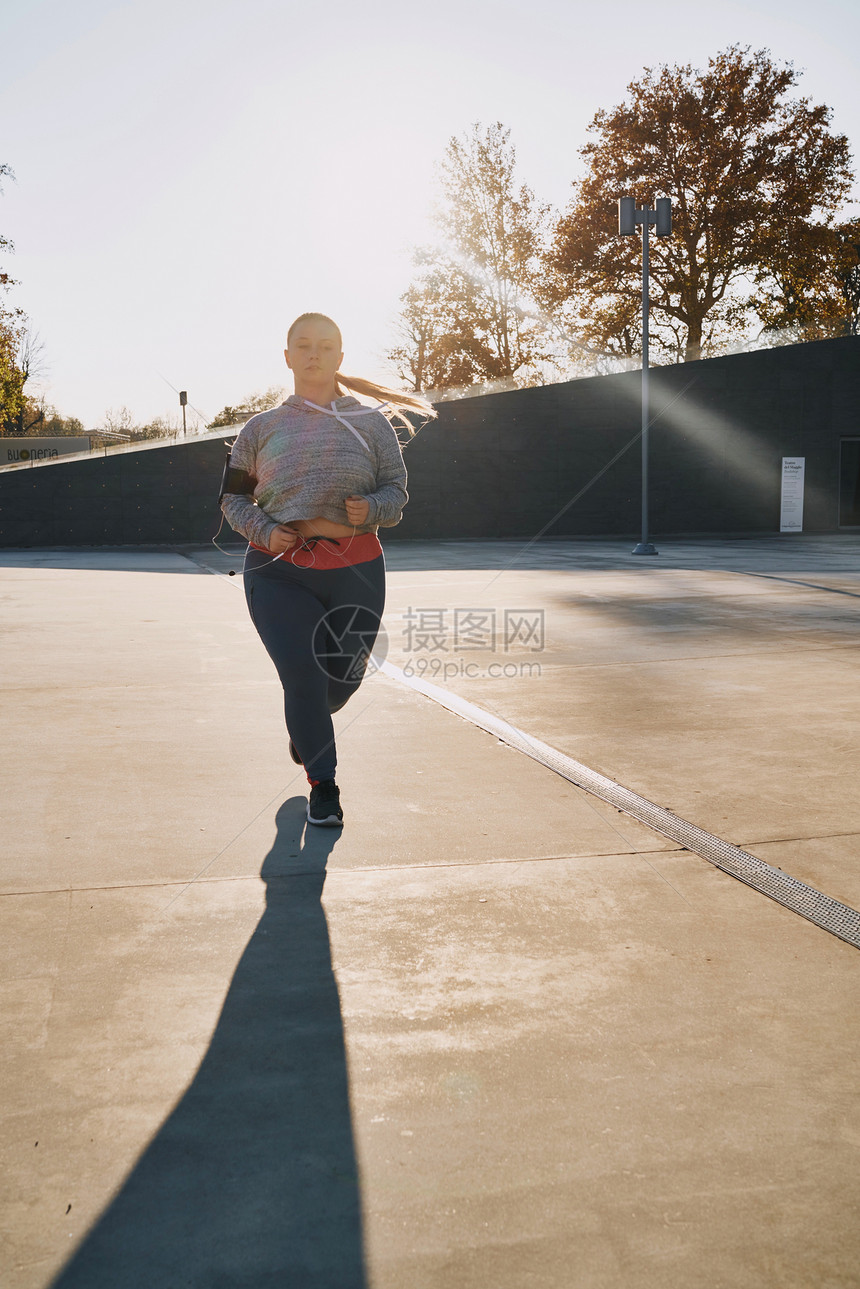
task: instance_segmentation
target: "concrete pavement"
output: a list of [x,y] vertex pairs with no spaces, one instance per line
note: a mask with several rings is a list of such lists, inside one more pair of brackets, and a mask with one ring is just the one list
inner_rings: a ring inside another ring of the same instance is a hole
[[[829,1287],[859,1285],[858,953],[386,675],[372,675],[336,721],[346,828],[307,831],[304,777],[287,758],[277,679],[249,623],[232,559],[210,550],[0,553],[5,774],[0,953],[3,957],[2,1282],[5,1287],[363,1286],[369,1289]],[[662,543],[658,560],[634,560],[624,542],[389,544],[388,659],[467,698],[634,790],[856,908],[860,905],[858,770],[858,538]]]

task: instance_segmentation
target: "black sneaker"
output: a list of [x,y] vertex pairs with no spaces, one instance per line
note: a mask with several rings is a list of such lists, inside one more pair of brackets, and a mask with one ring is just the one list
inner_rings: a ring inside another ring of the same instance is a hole
[[291,738],[289,741],[289,753],[293,761],[298,765],[302,765],[303,763]]
[[330,779],[319,782],[312,786],[307,811],[307,817],[309,822],[316,825],[339,826],[343,824],[343,813],[340,805],[339,790],[334,780]]

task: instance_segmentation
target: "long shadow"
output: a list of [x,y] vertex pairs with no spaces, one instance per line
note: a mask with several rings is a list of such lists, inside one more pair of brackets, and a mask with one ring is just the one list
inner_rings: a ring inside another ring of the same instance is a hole
[[301,848],[305,803],[291,798],[277,813],[277,838],[261,869],[267,885],[267,907],[236,969],[211,1044],[189,1088],[87,1237],[53,1282],[54,1289],[346,1289],[365,1289],[360,1191],[350,1112],[348,1080],[340,1002],[332,967],[327,921],[321,903],[326,861],[339,834],[335,829],[308,829]]

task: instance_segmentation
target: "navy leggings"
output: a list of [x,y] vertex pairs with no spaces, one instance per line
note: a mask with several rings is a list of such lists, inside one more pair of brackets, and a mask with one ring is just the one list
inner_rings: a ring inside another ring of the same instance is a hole
[[341,709],[360,686],[380,625],[385,599],[385,565],[383,555],[358,564],[329,569],[299,568],[283,559],[272,562],[271,555],[250,547],[244,562],[244,586],[251,619],[276,668],[284,690],[285,715],[288,732],[311,781],[335,778],[336,756],[332,713]]

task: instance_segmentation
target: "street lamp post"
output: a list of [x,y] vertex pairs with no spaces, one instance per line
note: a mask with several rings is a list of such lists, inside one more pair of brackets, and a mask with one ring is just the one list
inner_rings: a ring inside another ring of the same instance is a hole
[[649,419],[649,228],[654,223],[657,236],[670,236],[672,228],[671,202],[669,198],[657,198],[654,211],[647,207],[636,210],[634,197],[623,197],[618,200],[619,235],[634,235],[637,224],[642,226],[642,365],[641,407],[642,471],[641,528],[641,540],[633,550],[633,555],[655,555],[659,553],[649,539],[648,526],[648,441]]
[[186,415],[187,395],[187,391],[180,391],[179,395],[180,403],[182,409],[183,431],[183,436],[186,436],[187,431],[186,426]]

